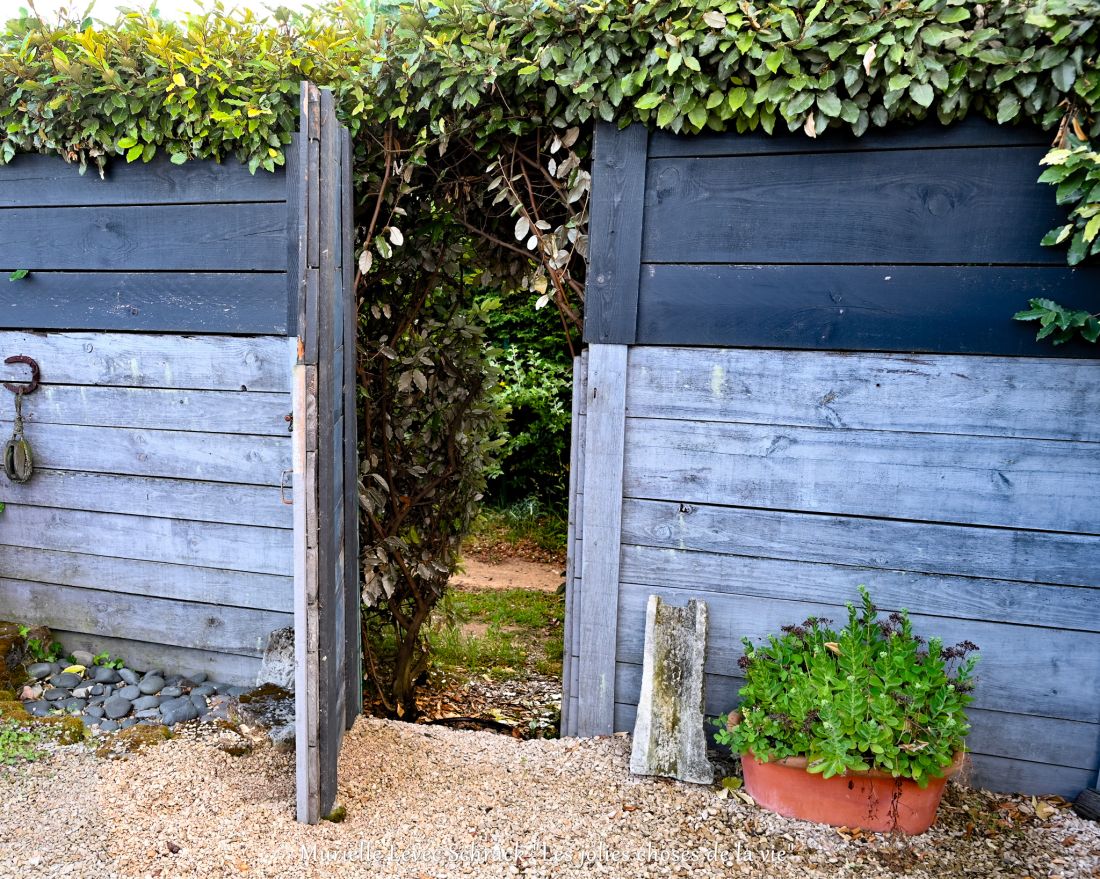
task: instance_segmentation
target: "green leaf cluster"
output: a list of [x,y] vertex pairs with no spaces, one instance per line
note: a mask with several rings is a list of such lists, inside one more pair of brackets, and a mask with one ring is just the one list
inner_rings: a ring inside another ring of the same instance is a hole
[[848,624],[839,632],[829,628],[829,620],[811,618],[758,646],[745,638],[742,665],[747,680],[741,690],[740,721],[731,723],[728,714],[717,719],[717,740],[740,754],[750,753],[765,761],[794,756],[806,756],[809,771],[829,777],[851,770],[876,769],[926,785],[931,778],[940,776],[963,745],[970,726],[963,710],[970,702],[975,658],[966,656],[977,647],[967,642],[945,649],[938,638],[926,642],[914,633],[907,613],[901,612],[881,621],[866,589],[861,587],[861,607],[848,604]]
[[1029,299],[1029,309],[1021,311],[1014,316],[1016,320],[1025,321],[1039,320],[1040,326],[1036,338],[1041,340],[1049,337],[1056,346],[1068,341],[1078,334],[1088,342],[1095,343],[1100,336],[1100,316],[1083,310],[1068,309],[1049,299],[1041,298]]

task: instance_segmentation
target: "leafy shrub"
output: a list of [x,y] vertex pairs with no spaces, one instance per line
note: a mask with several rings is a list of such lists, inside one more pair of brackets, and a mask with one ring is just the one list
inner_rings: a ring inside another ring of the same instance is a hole
[[505,443],[494,481],[499,485],[491,492],[494,500],[512,503],[530,497],[546,500],[553,506],[563,507],[566,502],[572,379],[572,366],[550,360],[537,353],[523,350],[513,345],[504,350],[495,360],[500,378],[495,398],[507,413]]
[[866,589],[861,586],[862,608],[848,604],[848,624],[839,632],[827,627],[831,620],[811,618],[799,626],[786,626],[782,637],[771,636],[766,644],[754,645],[746,638],[741,663],[746,679],[738,716],[724,715],[715,722],[722,728],[715,738],[741,754],[751,753],[763,761],[793,756],[808,757],[808,769],[827,778],[851,770],[877,769],[926,785],[931,777],[939,776],[963,745],[969,726],[963,709],[970,703],[975,659],[966,656],[978,648],[968,641],[945,649],[939,639],[925,640],[913,634],[907,612],[893,614],[881,621]]

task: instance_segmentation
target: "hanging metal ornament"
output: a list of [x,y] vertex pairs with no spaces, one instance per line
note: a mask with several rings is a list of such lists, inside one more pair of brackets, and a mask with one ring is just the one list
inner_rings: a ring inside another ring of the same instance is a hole
[[5,382],[4,387],[15,394],[15,416],[12,436],[4,446],[3,457],[4,472],[12,482],[21,484],[27,482],[32,476],[34,467],[31,446],[23,435],[24,426],[22,412],[23,398],[25,394],[33,393],[38,387],[40,376],[39,366],[32,358],[21,355],[6,358],[5,364],[24,363],[32,368],[32,380],[25,384]]

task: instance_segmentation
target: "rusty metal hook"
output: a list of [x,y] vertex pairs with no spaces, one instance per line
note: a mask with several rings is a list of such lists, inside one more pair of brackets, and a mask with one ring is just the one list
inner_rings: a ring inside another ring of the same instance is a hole
[[4,388],[17,395],[25,395],[33,393],[39,387],[40,377],[40,368],[38,364],[33,358],[23,355],[16,355],[5,358],[4,363],[9,365],[19,363],[29,366],[32,372],[31,380],[24,384],[9,382],[3,382]]

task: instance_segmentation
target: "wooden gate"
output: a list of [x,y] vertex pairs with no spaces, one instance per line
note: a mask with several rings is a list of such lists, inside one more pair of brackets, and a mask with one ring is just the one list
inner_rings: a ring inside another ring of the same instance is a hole
[[338,756],[343,732],[361,711],[355,365],[357,309],[353,285],[353,227],[350,136],[336,118],[333,95],[306,82],[301,94],[301,134],[292,147],[287,172],[296,185],[298,236],[292,236],[291,271],[298,280],[297,355],[294,370],[294,460],[296,708],[297,810],[299,820],[314,823],[332,810],[336,796]]

